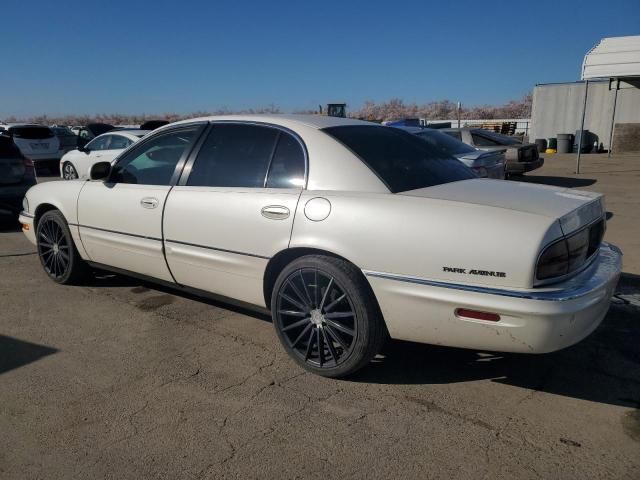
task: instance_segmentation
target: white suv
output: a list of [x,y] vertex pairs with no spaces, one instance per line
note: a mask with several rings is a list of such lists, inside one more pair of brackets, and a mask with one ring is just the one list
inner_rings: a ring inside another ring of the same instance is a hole
[[15,144],[20,150],[23,155],[33,161],[37,168],[43,167],[52,170],[57,170],[61,156],[60,145],[59,141],[55,134],[49,127],[37,124],[19,123],[13,123],[11,124],[0,124],[0,130],[12,137]]

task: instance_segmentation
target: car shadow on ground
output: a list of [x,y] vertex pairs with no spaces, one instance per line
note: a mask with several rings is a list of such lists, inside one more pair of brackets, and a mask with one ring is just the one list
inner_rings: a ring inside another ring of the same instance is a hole
[[42,345],[35,344],[4,335],[0,335],[0,374],[7,372],[38,360],[46,356],[56,353],[58,350],[54,348]]
[[534,183],[567,188],[587,187],[596,183],[597,179],[550,176],[524,175],[513,179],[521,182]]
[[[640,337],[640,309],[621,303],[612,306],[604,322],[591,336],[574,346],[558,352],[540,355],[496,353],[443,347],[393,340],[389,340],[381,353],[369,366],[344,380],[359,383],[411,385],[448,384],[487,380],[512,386],[585,400],[640,409],[640,351],[638,344]],[[268,315],[223,301],[189,293],[167,286],[163,286],[116,274],[98,273],[92,283],[93,287],[129,287],[133,293],[144,293],[151,290],[177,296],[241,314],[263,321],[272,322]],[[627,280],[627,291],[631,289],[640,293],[640,280]]]

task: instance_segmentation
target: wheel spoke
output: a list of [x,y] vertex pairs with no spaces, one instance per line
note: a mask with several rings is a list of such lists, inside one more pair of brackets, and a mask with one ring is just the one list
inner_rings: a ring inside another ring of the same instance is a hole
[[281,291],[280,296],[285,299],[292,304],[297,307],[301,310],[306,311],[307,309],[306,307],[288,295]]
[[339,324],[325,317],[325,322],[334,328],[353,337],[355,336],[355,332],[354,330]]
[[346,294],[343,293],[343,294],[331,303],[325,308],[324,309],[325,313],[329,311],[334,307],[341,301],[345,298],[346,298]]
[[305,356],[305,361],[309,358],[312,348],[314,341],[313,342],[315,332],[313,328],[312,327],[309,337],[306,351]]
[[328,284],[326,288],[320,304],[318,308],[318,309],[322,310],[323,307],[327,298],[328,294],[332,287],[334,281],[333,277],[331,277]]
[[333,328],[327,324],[324,328],[328,333],[342,348],[345,353],[348,349],[348,347],[340,336],[337,332],[334,332]]
[[316,334],[318,346],[318,357],[320,366],[321,368],[324,362],[324,350],[323,337],[321,333],[321,328],[317,328],[316,330]]
[[300,320],[291,324],[286,327],[282,328],[282,332],[287,331],[305,324],[305,323],[310,322],[311,318],[307,317]]
[[294,348],[300,341],[303,337],[308,331],[312,326],[311,322],[310,324],[309,322],[308,324],[302,331],[294,341],[291,345],[292,348]]
[[287,285],[292,289],[298,298],[305,306],[306,310],[310,310],[310,305],[307,304],[307,301],[302,294],[298,289],[293,282],[294,281],[289,281]]
[[318,304],[318,287],[319,289],[318,282],[318,271],[314,269],[314,302],[313,306],[316,307]]
[[58,252],[60,256],[65,262],[69,260],[69,258],[68,254],[63,251],[64,250],[59,249],[59,252]]
[[326,313],[324,316],[329,319],[346,318],[355,316],[353,312],[349,311],[350,312],[342,312]]
[[322,334],[324,338],[324,340],[328,347],[328,350],[336,365],[338,361],[338,357],[332,342],[328,337],[328,336],[324,328],[320,330],[322,330]]
[[302,270],[299,270],[299,275],[298,275],[300,279],[309,305],[311,305],[312,301],[311,302],[311,297],[308,291],[307,286],[302,273]]
[[303,317],[307,315],[307,312],[298,311],[290,310],[279,310],[278,313],[285,315]]

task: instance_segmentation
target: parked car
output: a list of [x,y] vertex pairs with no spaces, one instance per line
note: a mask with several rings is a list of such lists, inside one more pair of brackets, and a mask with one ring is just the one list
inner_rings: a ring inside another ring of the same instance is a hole
[[169,121],[165,120],[149,120],[141,124],[139,128],[142,130],[154,130],[170,123]]
[[27,192],[28,207],[20,217],[26,237],[35,244],[45,273],[56,283],[81,283],[92,267],[130,274],[203,295],[214,295],[270,312],[277,335],[291,358],[309,371],[332,377],[347,375],[366,365],[378,352],[387,334],[396,339],[482,350],[540,353],[561,349],[582,340],[597,327],[605,315],[621,269],[621,252],[602,241],[605,228],[604,202],[601,194],[514,182],[490,182],[476,177],[470,169],[414,135],[401,130],[351,119],[316,115],[234,115],[186,120],[159,128],[121,154],[115,161],[94,163],[88,182],[49,182],[37,185]]
[[83,147],[71,151],[63,156],[60,162],[60,177],[66,180],[71,180],[79,178],[84,179],[88,178],[91,166],[97,162],[102,161],[111,162],[120,153],[148,133],[146,130],[141,130],[134,129],[130,130],[114,130],[96,137]]
[[77,135],[72,132],[68,127],[62,126],[53,126],[51,128],[59,141],[59,150],[62,156],[68,152],[77,148],[78,140]]
[[57,170],[57,166],[61,156],[59,140],[51,129],[47,126],[37,124],[21,123],[8,124],[0,125],[1,133],[11,136],[15,144],[20,150],[22,154],[34,162],[35,166],[39,169]]
[[101,123],[93,123],[85,126],[79,127],[73,127],[71,131],[74,131],[78,137],[77,145],[80,147],[84,147],[87,143],[96,137],[117,128],[113,125]]
[[444,155],[453,156],[473,170],[479,178],[505,179],[506,170],[505,149],[487,152],[472,147],[438,130],[418,127],[397,127],[414,134],[418,136],[431,144],[433,148],[440,150]]
[[32,161],[24,156],[11,137],[5,134],[0,134],[0,214],[13,217],[14,221],[18,218],[18,214],[23,207],[27,210],[29,209],[28,205],[23,205],[23,199],[28,189],[32,186],[36,184],[36,179],[34,165]]
[[539,168],[544,164],[544,159],[539,156],[538,150],[535,144],[527,143],[523,143],[518,139],[501,134],[482,129],[474,128],[453,128],[440,130],[456,139],[481,150],[489,151],[506,150],[507,174],[514,175],[520,175]]

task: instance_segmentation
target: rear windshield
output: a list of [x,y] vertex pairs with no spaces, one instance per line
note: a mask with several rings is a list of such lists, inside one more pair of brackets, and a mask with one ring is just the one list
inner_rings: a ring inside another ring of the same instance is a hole
[[10,127],[9,130],[15,138],[30,139],[41,139],[52,138],[54,135],[52,131],[47,127],[35,126],[21,126],[19,127]]
[[392,127],[359,125],[353,126],[330,127],[323,130],[355,153],[387,186],[394,193],[408,191],[468,179],[476,178],[475,174],[459,160],[447,155],[415,135]]
[[442,151],[442,153],[450,155],[456,155],[474,152],[474,148],[444,133],[434,130],[424,130],[417,133],[419,137],[429,142],[431,146]]

